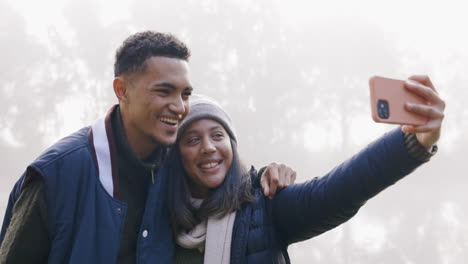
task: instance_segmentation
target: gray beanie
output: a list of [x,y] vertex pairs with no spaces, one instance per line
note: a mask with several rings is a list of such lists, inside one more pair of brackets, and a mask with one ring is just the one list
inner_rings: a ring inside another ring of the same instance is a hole
[[229,134],[230,137],[237,143],[237,138],[231,119],[227,113],[223,110],[215,100],[209,97],[201,95],[193,95],[190,99],[190,110],[186,117],[182,121],[179,127],[177,137],[179,139],[189,125],[195,121],[206,118],[214,120],[220,123]]

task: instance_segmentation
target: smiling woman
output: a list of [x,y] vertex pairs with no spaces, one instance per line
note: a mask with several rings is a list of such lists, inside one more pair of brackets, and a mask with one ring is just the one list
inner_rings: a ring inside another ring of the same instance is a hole
[[[248,175],[247,170],[241,165],[237,151],[237,137],[229,116],[213,101],[206,97],[194,96],[191,100],[191,110],[179,127],[176,145],[167,160],[170,164],[171,173],[178,176],[170,177],[173,199],[169,201],[174,204],[172,213],[178,214],[176,218],[179,224],[173,227],[177,229],[190,229],[196,221],[189,212],[192,205],[186,198],[192,197],[206,200],[198,212],[199,215],[224,214],[240,208],[240,204],[245,201],[252,201],[250,191],[251,186],[249,178],[244,176]],[[187,177],[178,177],[186,173]]]

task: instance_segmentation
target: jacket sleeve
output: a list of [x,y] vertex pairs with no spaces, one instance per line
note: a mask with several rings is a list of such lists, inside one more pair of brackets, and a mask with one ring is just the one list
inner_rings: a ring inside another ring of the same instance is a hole
[[316,236],[333,228],[345,222],[355,215],[359,209],[366,201],[411,172],[423,162],[410,155],[404,141],[404,135],[400,129],[395,129],[369,145],[359,153],[335,168],[323,177],[313,179],[304,183],[292,185],[279,192],[271,202],[271,209],[275,226],[283,240],[288,244],[300,241]]
[[[44,193],[44,184],[41,177],[36,177],[27,183],[24,187],[20,187],[21,183],[15,187],[22,189],[20,194],[15,194],[15,189],[12,193],[9,203],[9,210],[7,211],[2,229],[2,239],[0,247],[0,263],[46,263],[50,245],[48,236],[46,220],[47,212]],[[19,195],[18,199],[14,199],[16,195]]]

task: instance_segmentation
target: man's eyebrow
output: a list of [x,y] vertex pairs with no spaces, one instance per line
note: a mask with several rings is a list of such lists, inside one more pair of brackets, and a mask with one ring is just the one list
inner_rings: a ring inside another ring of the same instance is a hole
[[[166,82],[160,82],[162,83],[157,83],[152,86],[157,87],[164,87],[169,88],[174,90],[178,89],[177,88],[174,84]],[[193,91],[193,87],[189,86],[188,86],[184,88],[184,90],[189,91]]]
[[166,82],[162,82],[160,83],[156,83],[152,86],[157,87],[164,87],[174,89],[174,90],[178,88],[174,85],[170,83]]

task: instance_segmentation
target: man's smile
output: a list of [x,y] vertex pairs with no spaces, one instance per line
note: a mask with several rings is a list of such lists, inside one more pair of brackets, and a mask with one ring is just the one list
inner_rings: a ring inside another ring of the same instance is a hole
[[172,126],[176,126],[179,122],[179,119],[178,118],[164,117],[159,117],[159,120],[164,123]]

